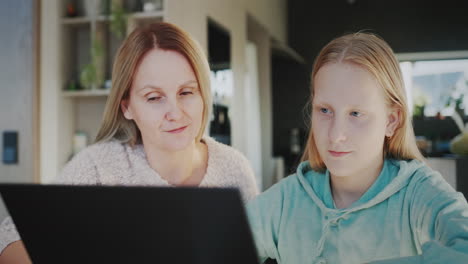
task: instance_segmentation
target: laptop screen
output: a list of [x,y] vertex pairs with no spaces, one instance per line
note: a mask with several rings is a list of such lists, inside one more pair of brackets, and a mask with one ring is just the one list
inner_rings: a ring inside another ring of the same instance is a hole
[[85,186],[18,184],[0,184],[0,192],[24,243],[33,263],[219,263],[258,263],[255,248],[239,193],[236,189],[198,188],[133,187],[113,186]]

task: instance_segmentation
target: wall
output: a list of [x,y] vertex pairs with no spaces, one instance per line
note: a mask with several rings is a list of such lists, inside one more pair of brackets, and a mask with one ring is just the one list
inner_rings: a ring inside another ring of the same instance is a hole
[[[0,1],[0,29],[1,34],[0,65],[0,135],[6,130],[13,130],[18,131],[18,145],[19,151],[18,155],[19,163],[15,165],[6,165],[0,162],[0,182],[33,182],[35,177],[35,159],[36,143],[35,114],[37,106],[35,81],[36,59],[34,50],[36,29],[34,26],[35,22],[34,0],[11,0],[9,1]],[[7,215],[0,201],[0,222]],[[3,146],[2,137],[0,137],[0,146]]]
[[41,56],[40,67],[40,85],[41,89],[40,98],[41,103],[40,108],[40,142],[42,142],[42,146],[40,150],[40,178],[42,182],[50,182],[54,179],[68,159],[70,154],[66,150],[71,149],[73,130],[73,103],[71,99],[62,97],[61,91],[64,84],[63,74],[57,73],[63,73],[67,59],[63,57],[60,47],[66,39],[64,39],[61,29],[60,17],[62,16],[60,0],[49,0],[41,2],[40,14],[41,18],[40,25],[40,52]]
[[266,189],[274,183],[274,161],[272,160],[273,154],[273,136],[272,87],[272,58],[271,37],[268,33],[267,29],[255,18],[248,16],[247,25],[248,40],[253,43],[254,43],[257,49],[258,79],[260,106],[260,112],[261,146],[263,175],[262,180],[262,189]]
[[257,22],[260,26],[264,27],[265,31],[273,38],[286,44],[288,43],[288,29],[287,25],[288,5],[288,1],[282,0],[243,0],[247,13],[252,17],[254,17]]
[[0,24],[2,35],[0,54],[0,78],[1,82],[0,95],[0,133],[6,130],[13,130],[18,131],[19,163],[16,165],[6,165],[0,162],[0,182],[29,182],[33,181],[34,169],[33,126],[34,122],[33,117],[33,111],[35,111],[35,61],[34,44],[35,40],[34,31],[34,13],[32,0],[22,0],[20,1],[0,1]]

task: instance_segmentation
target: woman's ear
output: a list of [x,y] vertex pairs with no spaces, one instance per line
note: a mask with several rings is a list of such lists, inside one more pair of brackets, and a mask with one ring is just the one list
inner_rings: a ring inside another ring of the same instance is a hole
[[389,113],[387,117],[388,117],[387,122],[386,131],[385,135],[388,137],[389,137],[393,136],[401,121],[401,113],[400,109],[396,108],[391,108]]
[[121,110],[123,114],[126,119],[131,120],[133,119],[133,116],[128,106],[129,106],[129,100],[127,99],[122,99],[120,104]]

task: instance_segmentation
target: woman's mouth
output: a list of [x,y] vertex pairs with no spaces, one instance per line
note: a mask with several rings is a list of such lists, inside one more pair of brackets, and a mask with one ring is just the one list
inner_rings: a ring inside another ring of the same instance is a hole
[[171,130],[166,131],[166,132],[174,134],[177,134],[183,132],[187,127],[188,126],[185,126],[181,127]]
[[345,152],[337,151],[333,151],[329,150],[330,155],[334,157],[342,157],[350,153],[352,152]]

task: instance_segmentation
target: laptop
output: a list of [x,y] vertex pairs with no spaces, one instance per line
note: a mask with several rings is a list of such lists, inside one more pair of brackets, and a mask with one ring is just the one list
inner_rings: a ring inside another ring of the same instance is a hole
[[258,263],[258,259],[240,195],[237,189],[148,187],[44,185],[34,184],[0,184],[0,193],[9,212],[13,219],[33,263],[201,263],[206,264],[217,263]]

